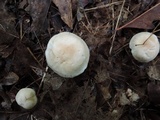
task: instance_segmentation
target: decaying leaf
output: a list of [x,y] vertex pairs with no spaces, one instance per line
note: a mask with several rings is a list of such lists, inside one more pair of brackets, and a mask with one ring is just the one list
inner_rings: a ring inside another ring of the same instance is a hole
[[104,99],[105,100],[109,100],[107,99],[111,98],[110,91],[109,93],[109,89],[111,82],[110,78],[109,80],[109,76],[106,72],[105,74],[105,70],[101,71],[98,72],[101,72],[97,74],[99,75],[96,77],[96,81],[94,82],[98,82],[97,85],[97,90],[98,88],[101,93]]
[[15,19],[16,19],[14,15],[10,13],[9,14],[5,7],[5,3],[4,0],[3,0],[1,1],[0,2],[0,14],[1,18],[0,19],[0,36],[1,34],[0,40],[0,44],[4,44],[12,42],[12,41],[14,38],[15,37],[19,38],[18,37],[18,35],[15,29]]
[[72,10],[72,1],[70,0],[52,0],[53,2],[58,8],[61,15],[62,20],[71,28],[73,27],[73,23]]
[[95,80],[96,84],[97,92],[99,95],[96,95],[98,96],[100,95],[102,98],[98,97],[97,100],[97,101],[101,101],[101,99],[105,101],[109,100],[111,97],[111,95],[109,89],[111,82],[109,74],[107,72],[105,65],[106,63],[103,61],[104,59],[100,57],[99,58],[102,63],[96,70],[97,71],[97,75],[95,76]]
[[0,98],[1,96],[3,98],[3,102],[1,102],[1,106],[6,109],[10,109],[11,107],[11,100],[9,96],[3,91],[0,91]]
[[120,96],[120,101],[119,99],[120,105],[125,106],[126,105],[130,105],[130,102],[125,93],[122,92]]
[[3,78],[3,84],[6,85],[12,85],[16,83],[19,79],[19,77],[16,73],[12,72],[10,72],[7,74],[8,75]]
[[35,73],[37,73],[35,74],[41,77],[43,76],[43,70],[40,68],[32,66],[30,66],[34,72]]
[[153,29],[154,27],[155,26],[151,23],[156,20],[160,20],[160,3],[157,3],[157,4],[142,14],[126,24],[121,27],[117,28],[117,30],[119,30],[123,28],[132,28],[147,29]]
[[117,107],[107,113],[108,119],[109,120],[120,120],[121,115],[123,114],[123,110],[125,110],[121,107],[117,106]]
[[154,80],[160,80],[160,69],[159,68],[160,66],[156,65],[152,66],[149,66],[149,68],[148,73],[147,73],[150,78]]
[[33,21],[31,27],[33,32],[34,30],[37,34],[38,33],[42,30],[44,29],[44,23],[46,19],[48,11],[50,4],[50,0],[44,0],[46,1],[42,0],[29,0],[29,6],[30,10],[29,11]]
[[83,8],[90,3],[92,3],[92,0],[78,0],[79,6]]
[[0,53],[2,57],[2,58],[6,58],[10,55],[11,55],[14,49],[14,46],[6,46],[6,47],[2,45],[1,47],[0,45]]
[[65,24],[61,18],[59,14],[57,14],[58,12],[57,8],[53,7],[50,8],[52,12],[51,13],[51,25],[53,26],[54,30],[54,31],[58,33],[63,27]]
[[119,104],[123,106],[128,105],[137,105],[134,103],[138,102],[138,101],[140,98],[138,94],[133,91],[129,88],[128,88],[126,92],[121,91],[123,92],[119,91],[122,93],[120,93],[121,95],[119,97]]
[[58,76],[54,76],[50,74],[46,74],[45,78],[44,79],[44,88],[42,89],[46,90],[50,88],[51,86],[52,90],[56,90],[61,87],[61,86],[63,82],[63,78]]
[[98,87],[99,85],[98,89],[100,89],[100,91],[103,96],[104,100],[106,100],[106,101],[111,98],[110,92],[109,91],[109,87],[106,87],[104,84],[104,86],[99,84]]

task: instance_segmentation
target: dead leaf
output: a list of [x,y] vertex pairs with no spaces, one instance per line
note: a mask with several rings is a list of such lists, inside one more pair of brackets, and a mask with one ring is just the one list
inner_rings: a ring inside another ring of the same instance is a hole
[[83,8],[90,3],[92,3],[92,0],[78,0],[79,6]]
[[110,89],[109,89],[111,84],[111,80],[107,70],[106,68],[108,67],[106,66],[107,64],[103,57],[99,55],[98,58],[101,64],[99,66],[96,70],[97,74],[95,77],[95,80],[94,80],[96,84],[96,89],[97,93],[96,98],[97,103],[97,107],[100,107],[107,101],[111,98]]
[[52,11],[51,14],[51,23],[54,29],[55,33],[58,33],[63,27],[64,25],[65,27],[65,24],[58,13],[59,13],[57,9],[58,8],[52,7],[49,9]]
[[154,80],[160,80],[160,74],[159,65],[155,65],[153,66],[149,66],[149,68],[148,73],[147,73],[150,78]]
[[58,8],[61,15],[62,20],[71,28],[73,28],[73,23],[72,8],[72,1],[70,0],[52,0],[53,2]]
[[59,120],[66,120],[64,119],[71,120],[77,120],[77,118],[80,118],[82,120],[86,120],[91,119],[89,120],[94,120],[94,114],[96,114],[96,107],[95,96],[93,92],[92,94],[92,87],[88,85],[88,82],[85,82],[84,85],[85,86],[79,87],[71,80],[66,80],[60,88],[54,93],[53,91],[49,91],[52,93],[52,96],[55,101],[56,105],[56,110],[55,108],[56,114],[55,112],[54,116],[57,115],[59,116]]
[[3,91],[0,91],[0,95],[3,99],[3,102],[1,102],[1,106],[5,108],[6,109],[10,109],[11,107],[11,100],[9,96],[7,95],[8,94]]
[[103,85],[98,84],[97,86],[99,86],[99,88],[104,99],[106,101],[111,98],[111,93],[110,95],[109,87],[107,87]]
[[1,15],[0,24],[0,36],[1,34],[0,40],[0,44],[4,44],[8,43],[9,44],[14,38],[15,37],[19,38],[18,37],[18,35],[15,29],[15,19],[16,19],[14,15],[8,12],[5,6],[5,2],[3,1],[4,0],[0,1],[0,17]]
[[34,72],[35,73],[37,74],[35,75],[42,77],[43,75],[43,70],[40,68],[32,66],[30,66]]
[[120,101],[119,99],[120,105],[125,106],[126,105],[130,105],[130,102],[125,93],[122,92],[120,96]]
[[4,47],[6,46],[2,46],[0,47],[1,51],[0,49],[0,53],[2,57],[2,58],[6,58],[11,55],[14,49],[14,46],[8,46]]
[[4,77],[3,80],[3,85],[12,85],[16,83],[19,79],[19,77],[16,73],[12,72],[10,72],[7,74],[8,75]]
[[29,0],[29,6],[30,10],[29,11],[33,21],[31,27],[33,32],[34,30],[37,34],[38,33],[42,30],[43,30],[45,26],[44,25],[47,15],[50,4],[50,0],[44,0],[46,1],[42,0]]
[[52,90],[56,90],[60,88],[64,80],[63,79],[63,78],[55,75],[55,76],[47,73],[44,79],[44,85],[43,89],[46,90],[50,88],[51,86]]
[[157,4],[145,12],[134,19],[126,24],[116,29],[117,30],[119,30],[125,28],[132,28],[147,29],[153,29],[154,27],[155,26],[151,23],[156,20],[160,20],[160,3],[159,3]]

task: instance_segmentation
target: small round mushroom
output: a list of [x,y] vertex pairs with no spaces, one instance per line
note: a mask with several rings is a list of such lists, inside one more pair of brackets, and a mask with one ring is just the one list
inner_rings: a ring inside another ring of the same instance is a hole
[[15,99],[16,99],[17,104],[25,109],[32,109],[37,103],[37,98],[36,94],[34,90],[30,88],[23,88],[21,89],[20,89],[16,95]]
[[79,75],[84,72],[88,65],[90,54],[89,49],[86,43],[78,36],[72,33],[68,32],[63,32],[56,35],[55,35],[49,40],[46,51],[45,52],[46,60],[48,65],[54,72],[63,77],[68,78],[72,78]]
[[133,56],[137,61],[142,62],[149,62],[151,61],[158,55],[160,47],[159,42],[157,36],[152,33],[146,32],[141,32],[137,34],[132,37],[130,41],[129,46],[131,50],[131,52]]

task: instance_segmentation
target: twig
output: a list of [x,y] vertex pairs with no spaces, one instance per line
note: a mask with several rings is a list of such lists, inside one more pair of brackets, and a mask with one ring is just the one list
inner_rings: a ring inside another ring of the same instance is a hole
[[35,36],[38,41],[38,43],[43,53],[44,53],[44,48],[43,48],[37,35],[34,30],[34,34]]
[[[115,18],[114,9],[114,4],[111,8],[112,12],[112,18]],[[112,32],[114,29],[115,25],[115,21],[116,20],[112,19],[112,24],[113,28],[112,26]]]
[[125,2],[125,0],[123,0],[122,6],[117,20],[115,28],[115,32],[113,36],[112,43],[111,41],[111,46],[109,52],[110,56],[111,55],[113,47],[113,46],[115,39],[116,33],[117,31],[116,30],[118,26],[119,22],[122,12]]
[[23,36],[23,28],[22,21],[21,19],[20,26],[20,42],[22,40]]
[[152,32],[153,34],[160,31],[160,29],[156,30],[160,25],[160,24],[159,22],[157,26],[156,24],[156,26]]
[[112,6],[113,5],[118,5],[122,3],[124,1],[120,1],[116,2],[113,2],[109,4],[99,6],[91,8],[85,9],[81,9],[84,10],[85,12],[99,9]]
[[156,30],[160,24],[160,22],[154,29],[149,37],[145,40],[143,44],[136,44],[136,46],[140,45],[144,45],[152,35],[156,32],[158,32]]
[[31,55],[35,60],[42,69],[43,67],[34,55],[30,49],[30,48],[27,47],[27,49]]
[[124,49],[122,48],[124,48],[130,44],[128,43],[122,46],[122,47],[117,50],[116,51],[113,56],[115,56],[120,52]]
[[129,25],[135,21],[139,19],[143,16],[148,12],[155,9],[156,7],[160,5],[160,3],[157,3],[157,4],[148,10],[141,14],[137,17],[132,20],[124,25],[116,29],[117,31],[127,27]]
[[48,70],[48,66],[47,66],[44,73],[40,84],[39,87],[37,94],[39,94],[41,88],[43,83],[46,76],[46,74]]
[[[2,24],[0,24],[0,26],[2,29],[0,29],[0,31],[4,32],[5,33],[16,38],[20,38],[17,36],[12,34],[12,33],[9,33],[5,30],[5,28],[2,26]],[[3,29],[3,30],[2,30]]]

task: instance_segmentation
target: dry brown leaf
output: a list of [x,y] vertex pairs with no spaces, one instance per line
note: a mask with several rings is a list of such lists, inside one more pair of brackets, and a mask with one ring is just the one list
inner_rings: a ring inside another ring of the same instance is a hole
[[156,20],[160,20],[160,3],[159,3],[157,4],[145,12],[134,19],[121,27],[117,28],[117,30],[119,30],[125,28],[132,28],[147,29],[153,29],[154,27],[155,26],[151,23]]
[[58,8],[61,15],[62,20],[71,28],[73,27],[73,23],[72,10],[72,1],[70,0],[52,0],[53,2]]

